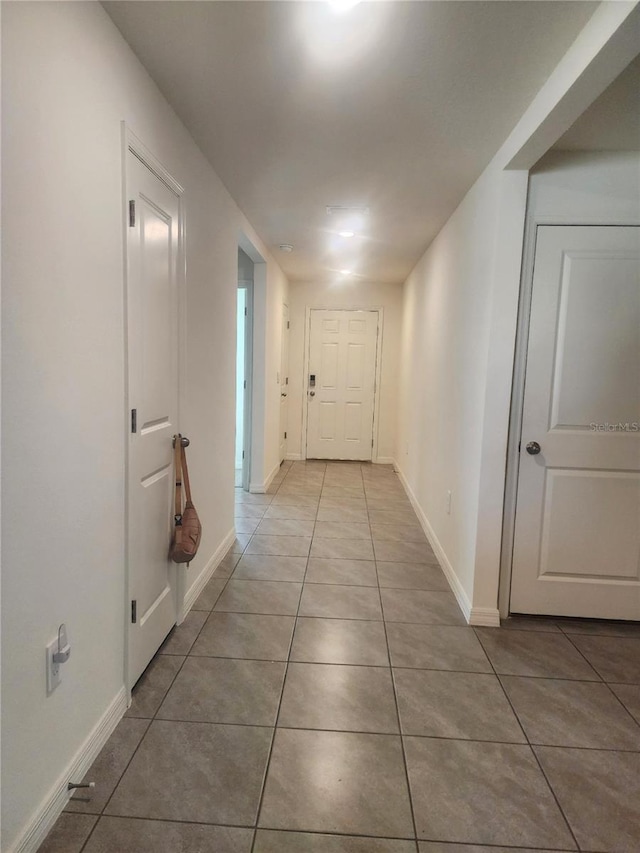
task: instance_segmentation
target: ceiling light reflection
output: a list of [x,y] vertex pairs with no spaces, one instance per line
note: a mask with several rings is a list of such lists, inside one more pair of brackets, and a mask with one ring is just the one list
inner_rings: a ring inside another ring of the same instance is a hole
[[384,24],[390,3],[359,3],[352,8],[350,14],[336,14],[336,9],[328,3],[314,2],[299,3],[297,30],[306,52],[312,62],[324,69],[331,68],[342,69],[353,64],[373,50],[376,44],[384,35]]
[[342,14],[349,11],[362,0],[328,0],[330,8],[335,12],[339,14]]

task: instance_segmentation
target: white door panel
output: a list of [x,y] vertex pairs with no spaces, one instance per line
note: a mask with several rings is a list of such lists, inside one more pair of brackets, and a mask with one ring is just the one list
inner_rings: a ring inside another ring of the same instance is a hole
[[[511,594],[511,612],[640,620],[640,229],[632,227],[543,226],[538,228],[526,373]],[[541,446],[540,454],[530,456],[526,449],[533,440]]]
[[168,558],[172,529],[174,487],[172,437],[178,430],[178,277],[179,201],[176,195],[130,151],[127,163],[127,197],[135,202],[135,225],[128,227],[127,276],[129,404],[137,416],[130,433],[128,463],[128,549],[130,594],[135,604],[135,621],[130,623],[129,646],[129,680],[132,685],[143,671],[177,620],[177,567]]
[[[307,458],[359,460],[371,460],[372,450],[376,365],[378,342],[378,311],[318,310],[310,311],[309,348],[309,375],[307,379]],[[315,385],[311,384],[311,376],[315,376]]]

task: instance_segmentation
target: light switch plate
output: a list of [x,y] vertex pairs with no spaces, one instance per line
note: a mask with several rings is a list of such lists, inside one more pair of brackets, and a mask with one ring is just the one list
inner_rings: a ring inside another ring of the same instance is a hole
[[58,636],[46,647],[46,673],[47,695],[51,694],[61,683],[61,665],[54,662],[53,657],[54,653],[58,650]]

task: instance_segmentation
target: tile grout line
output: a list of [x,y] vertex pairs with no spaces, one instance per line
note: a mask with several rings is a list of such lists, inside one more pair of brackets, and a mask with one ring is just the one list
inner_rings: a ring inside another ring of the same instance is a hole
[[[275,716],[272,736],[262,779],[260,795],[256,812],[253,836],[250,853],[254,853],[260,819],[265,795],[266,785],[278,729],[278,725],[290,661],[298,620],[298,616],[302,600],[305,579],[307,574],[313,537],[312,535],[304,574],[296,613],[291,634],[280,694]],[[324,484],[326,467],[322,480]]]
[[[384,614],[384,610],[377,566],[377,560],[375,560],[375,566],[378,594],[382,615],[382,621],[389,664],[389,673],[393,695],[397,721],[398,725],[398,733],[407,788],[407,793],[414,836],[414,840],[416,851],[418,851],[418,836],[416,819],[409,775],[407,758],[406,754],[397,694],[390,649]],[[369,520],[369,526],[371,531],[371,525],[368,506],[368,501],[365,488],[365,502],[367,509],[367,516]],[[374,551],[374,559],[376,558],[375,549]]]
[[[613,682],[609,683],[589,660],[584,653],[572,640],[570,635],[565,635],[571,644],[585,660],[590,667],[598,674],[609,691],[631,719],[635,722],[637,727],[640,728],[640,721],[638,721],[620,698],[611,687],[611,683],[619,683],[617,682]],[[625,639],[623,638],[614,638],[617,639]],[[633,682],[629,682],[628,683],[633,684]]]
[[[179,674],[182,670],[194,646],[208,621],[208,616],[204,621],[179,667],[176,671],[156,710],[151,718],[144,718],[128,717],[125,719],[144,719],[148,721],[147,725],[144,732],[125,767],[116,782],[107,800],[101,810],[96,821],[83,845],[81,847],[79,853],[84,851],[95,831],[111,801],[124,776],[131,764],[147,735],[153,722],[157,719],[157,715],[164,701],[175,682]],[[229,581],[234,571],[227,577],[218,597],[219,598]],[[153,661],[161,653],[159,649],[154,656]],[[231,548],[224,556],[223,561],[231,552]],[[209,615],[213,612],[209,610]]]
[[581,849],[572,827],[556,793],[546,773],[545,772],[526,731],[512,702],[489,655],[484,648],[476,630],[474,628],[474,632],[488,660],[494,675],[524,735],[529,751],[538,767],[557,806],[573,841],[576,850],[580,851]]

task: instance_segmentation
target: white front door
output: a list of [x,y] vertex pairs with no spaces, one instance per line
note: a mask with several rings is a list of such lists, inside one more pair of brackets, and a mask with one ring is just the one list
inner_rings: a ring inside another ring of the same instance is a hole
[[288,421],[289,363],[289,306],[283,303],[282,320],[281,357],[280,382],[280,462],[284,460],[286,453],[286,448]]
[[314,310],[310,314],[308,374],[305,378],[307,397],[307,458],[346,460],[372,460],[374,404],[379,314],[374,310]]
[[511,612],[632,620],[640,620],[640,227],[539,226],[537,237],[524,401],[511,594]]
[[174,490],[172,437],[178,430],[178,310],[179,200],[175,193],[132,153],[127,154],[127,190],[130,203],[130,216],[127,231],[127,322],[130,425],[128,455],[128,556],[131,609],[129,640],[129,683],[133,686],[177,620],[177,567],[168,558],[172,530]]

